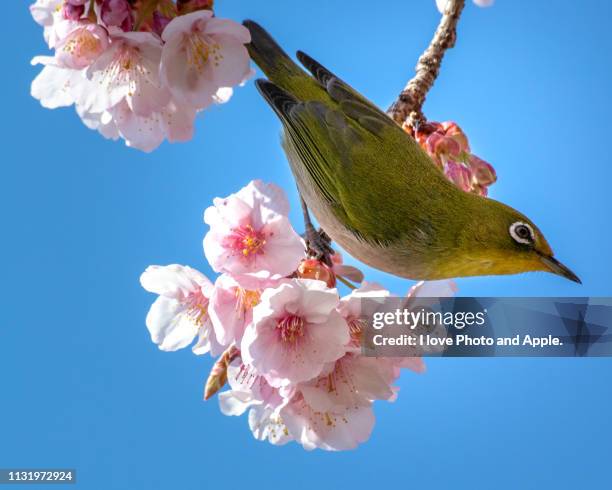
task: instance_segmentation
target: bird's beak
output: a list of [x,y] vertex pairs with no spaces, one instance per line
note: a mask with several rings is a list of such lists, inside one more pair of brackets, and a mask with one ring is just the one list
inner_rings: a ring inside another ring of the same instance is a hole
[[567,267],[553,257],[541,254],[540,257],[541,262],[546,266],[547,270],[555,274],[566,278],[570,280],[579,284],[583,284],[582,283],[578,276]]

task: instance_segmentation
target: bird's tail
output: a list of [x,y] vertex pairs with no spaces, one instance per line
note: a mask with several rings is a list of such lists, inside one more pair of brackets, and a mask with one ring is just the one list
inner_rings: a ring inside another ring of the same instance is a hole
[[250,56],[268,78],[277,85],[300,100],[308,100],[319,99],[323,96],[321,88],[316,81],[305,72],[294,62],[265,29],[252,20],[246,20],[242,23],[249,31],[251,35],[251,43],[247,45]]

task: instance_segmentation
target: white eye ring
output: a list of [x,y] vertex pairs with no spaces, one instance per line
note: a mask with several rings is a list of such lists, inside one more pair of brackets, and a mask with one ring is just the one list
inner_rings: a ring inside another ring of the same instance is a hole
[[[515,241],[519,243],[526,244],[531,244],[535,241],[533,228],[529,224],[522,222],[516,222],[510,225],[509,230],[510,234]],[[529,233],[529,237],[521,236],[517,232],[517,228],[523,227],[527,229]]]

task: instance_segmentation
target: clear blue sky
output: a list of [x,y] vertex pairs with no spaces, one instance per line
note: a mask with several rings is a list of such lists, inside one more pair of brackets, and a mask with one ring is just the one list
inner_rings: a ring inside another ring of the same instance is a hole
[[[0,466],[65,466],[78,468],[81,489],[317,488],[323,489],[386,487],[413,488],[603,488],[609,485],[609,466],[612,453],[612,359],[431,359],[426,375],[403,374],[397,403],[377,405],[377,423],[372,439],[356,451],[339,454],[305,452],[296,444],[278,448],[253,440],[245,418],[223,417],[215,401],[201,402],[203,383],[212,362],[187,352],[163,354],[151,343],[143,320],[153,297],[139,288],[138,276],[148,264],[186,263],[210,274],[202,255],[202,213],[214,197],[230,194],[255,177],[277,182],[290,192],[294,222],[299,226],[296,193],[278,141],[279,125],[250,82],[226,105],[203,114],[192,143],[165,146],[149,156],[105,140],[82,125],[72,110],[46,111],[29,97],[29,85],[38,69],[28,66],[32,55],[46,53],[40,28],[30,19],[25,0],[3,4],[1,93],[3,97],[0,211],[2,218],[2,319],[0,323]],[[524,211],[540,225],[560,258],[582,277],[583,287],[547,274],[459,280],[461,295],[611,295],[610,227],[612,164],[610,155],[612,38],[609,34],[612,1],[500,1],[490,10],[467,5],[456,48],[447,55],[441,76],[424,107],[431,120],[455,119],[466,131],[476,153],[494,164],[500,177],[491,195]],[[428,43],[439,17],[433,1],[218,1],[218,14],[236,19],[253,18],[270,30],[289,51],[304,49],[382,106],[387,106],[411,74],[418,55]],[[402,294],[411,283],[369,270],[367,276]]]

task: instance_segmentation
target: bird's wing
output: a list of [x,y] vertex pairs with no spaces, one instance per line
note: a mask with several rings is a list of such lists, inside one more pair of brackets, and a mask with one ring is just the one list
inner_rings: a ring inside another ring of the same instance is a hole
[[[293,171],[304,173],[338,219],[348,228],[368,241],[386,243],[405,235],[411,229],[410,222],[414,218],[411,203],[420,197],[418,190],[411,193],[411,185],[416,179],[413,166],[407,164],[413,147],[400,144],[403,138],[410,140],[392,120],[358,96],[354,96],[344,83],[332,78],[326,81],[339,104],[315,101],[301,102],[271,82],[261,80],[257,82],[258,88],[282,120],[286,131],[287,146],[296,156],[304,170],[299,168]],[[435,168],[429,161],[424,160],[428,172]],[[400,140],[397,136],[395,130],[399,130]],[[417,161],[415,166],[422,164]]]
[[302,51],[298,51],[297,56],[304,67],[308,70],[321,86],[339,106],[339,110],[347,116],[353,119],[365,128],[375,134],[379,134],[386,129],[394,131],[401,130],[398,125],[374,104],[333,73],[318,62]]

